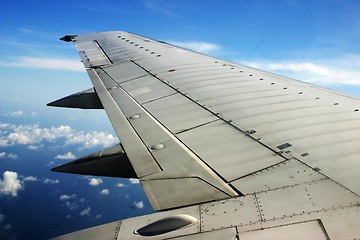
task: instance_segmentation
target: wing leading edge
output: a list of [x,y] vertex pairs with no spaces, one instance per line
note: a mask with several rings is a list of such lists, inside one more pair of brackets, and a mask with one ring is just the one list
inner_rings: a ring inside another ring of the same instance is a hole
[[[153,235],[155,239],[183,236],[187,239],[204,239],[212,234],[227,235],[232,239],[240,233],[241,239],[252,239],[263,236],[257,229],[267,229],[266,235],[270,236],[290,232],[296,233],[305,230],[325,239],[360,235],[359,231],[352,227],[354,223],[360,224],[359,209],[360,134],[359,100],[300,82],[244,66],[226,62],[132,34],[124,32],[107,32],[68,37],[75,43],[95,89],[56,101],[52,105],[58,106],[88,108],[104,108],[121,142],[116,151],[110,150],[111,154],[95,154],[67,165],[68,169],[85,169],[79,162],[92,166],[82,173],[102,175],[93,170],[102,166],[105,170],[109,165],[120,169],[118,176],[123,177],[137,175],[153,207],[158,210],[176,209],[149,217],[154,224],[147,226],[142,218],[118,222],[120,228],[115,231],[117,239],[141,239],[134,233],[138,229],[151,229],[176,218],[174,214],[186,214],[191,218],[198,219],[182,230],[174,229]],[[344,236],[334,228],[334,222],[343,220],[343,217],[332,218],[334,213],[340,214],[346,208],[348,221],[340,223],[348,231]],[[80,99],[90,99],[87,105]],[[215,219],[223,219],[227,222],[221,223]],[[107,174],[103,169],[102,176]],[[230,231],[219,231],[225,228]]]

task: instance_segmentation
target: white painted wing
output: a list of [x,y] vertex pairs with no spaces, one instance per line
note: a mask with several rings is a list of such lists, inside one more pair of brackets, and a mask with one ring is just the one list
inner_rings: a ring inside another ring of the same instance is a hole
[[[97,93],[121,141],[123,147],[153,207],[158,210],[169,209],[200,204],[200,212],[192,215],[201,220],[199,233],[235,226],[245,232],[244,239],[262,237],[264,232],[257,232],[263,226],[268,228],[268,236],[275,236],[282,232],[297,232],[314,228],[325,239],[329,238],[322,224],[332,230],[338,221],[341,226],[360,226],[359,207],[360,197],[360,99],[347,96],[297,81],[248,67],[224,61],[125,32],[105,32],[78,36],[74,40],[79,52]],[[343,209],[348,209],[349,224],[342,218],[331,221],[331,211],[344,215]],[[309,221],[313,222],[279,229],[273,227],[287,225],[296,218],[297,224]],[[229,199],[233,197],[241,202],[237,208]],[[136,227],[137,220],[122,222]],[[338,237],[339,231],[333,230],[330,235]],[[354,227],[350,231],[347,227],[348,236],[353,236]],[[226,222],[219,223],[220,213]],[[240,205],[242,214],[235,213]],[[129,238],[134,234],[129,230]]]
[[[360,193],[359,174],[360,144],[360,101],[356,99],[296,81],[247,67],[222,61],[138,36],[123,32],[108,32],[77,36],[75,43],[98,95],[144,188],[146,193],[155,209],[166,209],[219,199],[313,181],[326,180],[356,194]],[[290,171],[293,177],[288,177]]]

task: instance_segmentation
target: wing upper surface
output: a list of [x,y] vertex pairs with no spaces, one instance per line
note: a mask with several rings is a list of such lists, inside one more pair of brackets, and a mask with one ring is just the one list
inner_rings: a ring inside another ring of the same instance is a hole
[[359,100],[293,80],[244,66],[222,61],[125,32],[109,32],[76,36],[75,43],[82,59],[101,101],[152,204],[157,209],[165,209],[276,188],[284,187],[291,183],[295,185],[306,182],[329,181],[359,195],[360,123]]

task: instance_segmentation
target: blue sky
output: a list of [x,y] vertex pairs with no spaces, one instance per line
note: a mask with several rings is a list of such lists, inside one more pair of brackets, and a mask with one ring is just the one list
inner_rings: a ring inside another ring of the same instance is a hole
[[[96,178],[92,179],[74,175],[65,175],[49,172],[51,167],[115,144],[118,140],[104,112],[99,110],[85,110],[50,108],[44,104],[62,97],[92,87],[73,45],[57,40],[64,35],[102,31],[123,30],[164,41],[237,63],[241,63],[347,93],[360,97],[360,2],[353,0],[289,0],[267,1],[263,0],[221,1],[158,0],[80,1],[0,0],[0,196],[0,238],[11,239],[24,239],[25,217],[39,211],[34,229],[41,228],[42,220],[49,217],[55,218],[58,224],[49,224],[47,233],[34,233],[34,239],[44,239],[50,236],[127,217],[148,213],[152,211],[139,185],[126,179]],[[48,202],[47,214],[40,212],[43,202]],[[23,206],[29,204],[35,207],[33,212]],[[107,205],[119,210],[116,214]],[[15,183],[7,188],[9,183]]]

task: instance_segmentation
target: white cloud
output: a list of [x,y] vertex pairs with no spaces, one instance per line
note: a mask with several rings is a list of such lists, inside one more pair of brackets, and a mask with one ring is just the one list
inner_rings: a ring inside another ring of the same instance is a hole
[[43,183],[48,184],[58,184],[61,182],[57,179],[52,179],[46,178],[43,182]]
[[71,195],[63,194],[65,195],[61,195],[59,198],[60,201],[67,201],[75,197],[76,195],[75,194]]
[[27,148],[30,150],[38,150],[40,146],[33,145],[29,145]]
[[3,180],[0,179],[0,195],[10,195],[14,197],[17,196],[17,192],[21,189],[22,189],[22,186],[18,178],[18,176],[17,172],[7,171],[6,170],[3,174]]
[[168,43],[184,48],[198,52],[206,54],[208,54],[221,49],[222,48],[218,45],[213,43],[204,42],[192,41],[185,42],[177,41],[173,41],[169,40],[171,41],[167,41]]
[[64,206],[70,209],[70,210],[74,210],[78,209],[79,206],[75,203],[71,202],[68,202],[68,201],[62,206]]
[[144,205],[143,201],[138,201],[140,202],[133,202],[133,206],[140,209],[143,209],[145,205]]
[[102,190],[101,190],[100,194],[105,195],[109,195],[110,192],[109,189],[104,189]]
[[32,181],[33,182],[38,181],[38,178],[35,176],[29,176],[27,177],[26,177],[22,180],[25,181]]
[[89,207],[86,208],[80,212],[80,214],[81,216],[90,215],[91,208]]
[[19,110],[20,111],[16,111],[5,114],[7,116],[15,117],[19,117],[23,115],[23,112]]
[[54,161],[51,161],[47,164],[45,165],[49,167],[55,164],[55,162]]
[[0,62],[0,66],[7,67],[25,68],[40,69],[56,70],[77,71],[85,71],[83,64],[78,60],[70,59],[45,58],[35,57],[19,56],[14,59],[14,61],[10,62]]
[[66,137],[72,134],[73,130],[68,126],[63,126],[48,128],[41,128],[37,125],[21,125],[17,126],[15,125],[11,125],[10,128],[13,131],[5,139],[12,144],[32,144],[37,143],[44,140],[50,142],[56,140],[57,138],[61,138]]
[[96,215],[95,219],[96,218],[98,220],[102,218],[102,216],[103,215],[100,214]]
[[118,140],[116,136],[115,138],[112,134],[108,134],[103,132],[92,131],[94,132],[87,133],[79,132],[71,137],[67,138],[66,144],[82,144],[86,148],[91,148],[97,146],[101,146],[108,147],[115,144]]
[[344,55],[335,60],[328,59],[324,60],[320,59],[310,60],[291,60],[293,59],[278,61],[269,60],[249,61],[236,61],[242,64],[267,71],[276,73],[293,78],[317,84],[328,85],[330,84],[335,85],[343,84],[356,85],[360,85],[360,71],[359,67],[360,63],[360,56],[354,56]]
[[75,155],[71,152],[69,152],[65,154],[60,155],[62,154],[60,154],[56,156],[55,155],[55,159],[74,159],[75,157]]
[[0,131],[0,146],[9,146],[17,144],[30,145],[28,148],[35,150],[38,148],[33,145],[43,141],[52,142],[60,139],[64,139],[67,145],[74,144],[82,144],[83,148],[89,148],[97,146],[108,147],[113,145],[118,142],[118,138],[104,132],[93,131],[85,133],[82,131],[76,131],[70,127],[66,125],[62,125],[58,127],[44,128],[40,128],[39,125],[22,125],[4,124],[0,123],[0,129],[4,129],[7,131]]
[[14,160],[18,158],[18,155],[11,153],[9,153],[8,156],[9,158]]
[[131,178],[128,179],[131,184],[139,184],[140,183],[139,179]]
[[100,178],[90,178],[89,181],[89,185],[93,186],[97,186],[103,183],[103,180]]
[[0,152],[0,158],[5,158],[6,157],[14,160],[18,158],[18,155],[14,154],[15,153],[10,153],[6,154],[6,152]]
[[117,185],[116,183],[116,187],[123,188],[121,187],[126,187],[126,185],[122,183],[118,183]]

